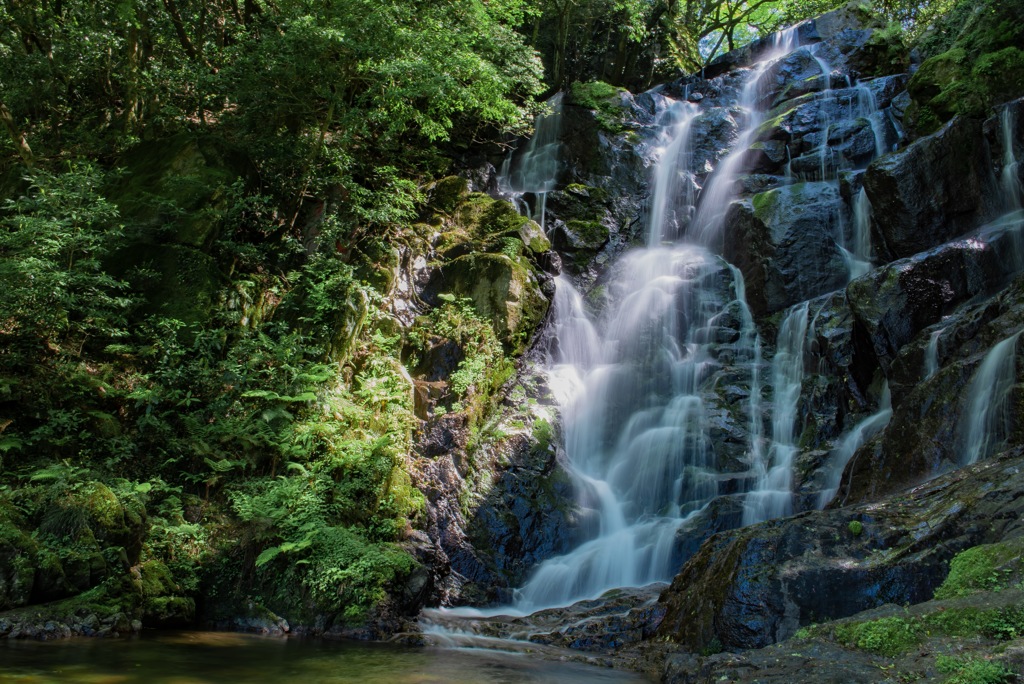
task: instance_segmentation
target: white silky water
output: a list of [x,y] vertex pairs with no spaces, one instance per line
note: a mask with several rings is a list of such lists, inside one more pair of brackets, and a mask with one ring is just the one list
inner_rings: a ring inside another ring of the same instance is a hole
[[987,353],[975,373],[968,389],[966,409],[961,420],[962,441],[960,465],[969,465],[994,454],[999,444],[1009,436],[1012,423],[1010,412],[1010,394],[1016,382],[1016,346],[1022,330],[998,343]]
[[[561,129],[563,93],[558,93],[547,101],[548,111],[535,119],[534,134],[521,154],[508,156],[498,176],[499,192],[513,202],[521,214],[528,216],[544,227],[546,216],[546,204],[547,194],[556,188],[559,165],[559,137]],[[532,210],[525,196],[531,193],[535,198]]]
[[[588,318],[582,299],[568,280],[559,278],[552,320],[557,341],[549,365],[549,383],[560,407],[564,445],[578,496],[584,541],[567,554],[542,562],[515,595],[514,612],[525,613],[597,596],[612,588],[669,580],[678,569],[673,559],[679,526],[718,494],[718,477],[702,390],[720,364],[710,351],[724,310],[738,311],[742,321],[735,362],[751,374],[750,417],[752,432],[759,436],[760,392],[759,382],[760,342],[746,302],[742,276],[715,253],[725,210],[733,195],[742,156],[760,122],[760,78],[767,66],[793,49],[795,31],[780,35],[764,60],[750,70],[739,102],[744,121],[736,148],[722,160],[697,198],[690,163],[690,130],[701,109],[685,101],[671,104],[662,114],[653,175],[646,248],[630,251],[619,260],[606,287],[608,306],[599,320]],[[760,463],[759,437],[754,437],[753,459]]]
[[1002,140],[1003,152],[1001,174],[1001,186],[1006,210],[1010,212],[1022,209],[1022,189],[1018,173],[1018,162],[1015,156],[1014,145],[1014,133],[1015,123],[1013,111],[1010,106],[1005,106],[1000,113],[1000,131]]
[[744,504],[743,524],[747,525],[791,514],[793,510],[792,479],[792,464],[798,449],[796,443],[795,428],[804,372],[804,352],[807,336],[809,303],[804,302],[791,308],[787,313],[779,329],[776,351],[771,365],[771,375],[774,392],[771,441],[765,461],[754,464],[757,481],[755,489],[747,495]]
[[856,451],[866,442],[888,425],[892,415],[891,396],[887,381],[882,390],[879,411],[858,422],[854,427],[841,438],[829,456],[825,472],[825,484],[818,497],[817,508],[822,509],[830,503],[838,491],[843,472]]

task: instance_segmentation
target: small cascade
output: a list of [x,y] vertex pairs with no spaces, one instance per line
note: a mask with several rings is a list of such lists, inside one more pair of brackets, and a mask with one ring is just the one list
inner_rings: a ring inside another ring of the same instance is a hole
[[[521,214],[528,216],[544,227],[546,216],[546,194],[555,189],[559,167],[559,154],[563,93],[557,93],[547,101],[548,111],[536,117],[534,134],[520,155],[513,154],[506,159],[498,176],[499,192],[510,199],[516,206]],[[531,193],[535,198],[532,210],[525,196]]]
[[851,430],[842,437],[830,454],[825,470],[825,482],[818,499],[817,508],[822,509],[830,503],[838,491],[843,472],[852,457],[861,446],[887,426],[892,416],[891,396],[887,381],[882,390],[879,411],[856,424]]
[[1014,145],[1014,130],[1015,124],[1013,112],[1011,106],[1004,106],[1000,114],[1000,129],[1002,140],[1003,153],[1001,175],[1001,186],[1006,212],[1019,211],[1022,207],[1022,189],[1018,173],[1019,163],[1015,156]]
[[763,460],[762,394],[760,372],[762,361],[762,346],[755,322],[746,299],[744,279],[741,270],[729,263],[729,268],[732,274],[736,299],[740,305],[741,319],[741,333],[740,348],[752,350],[752,355],[749,362],[750,390],[748,402],[748,418],[749,448],[748,456],[751,464],[761,464]]
[[1016,382],[1016,344],[1023,331],[1019,331],[997,344],[988,352],[976,371],[968,388],[966,408],[961,424],[963,438],[960,465],[969,465],[993,455],[999,446],[1009,435],[1013,422],[1010,413],[1010,394]]
[[[831,124],[827,107],[823,106],[819,108],[819,115],[821,126],[822,136],[819,148],[819,180],[824,181],[830,178],[829,159],[830,148],[828,144],[829,132]],[[821,70],[824,84],[820,96],[822,103],[830,97],[831,90],[832,70],[831,65],[819,56],[817,48],[820,43],[810,48],[810,54]]]
[[870,87],[858,82],[856,86],[857,96],[857,109],[855,116],[866,118],[873,133],[875,145],[874,158],[882,156],[886,151],[885,138],[883,126],[883,115],[879,110],[874,92]]
[[689,170],[691,157],[689,127],[700,111],[700,107],[687,101],[678,101],[668,108],[659,122],[662,132],[660,141],[663,145],[655,173],[648,226],[648,245],[659,246],[665,239],[674,240],[682,231],[684,221],[690,218],[689,213],[696,202],[695,191],[696,185]]
[[776,351],[771,368],[774,397],[772,415],[772,433],[767,459],[754,465],[757,478],[755,489],[748,494],[744,503],[743,524],[751,524],[791,514],[793,509],[792,478],[792,463],[798,450],[795,433],[804,372],[804,351],[807,337],[809,302],[806,301],[789,309],[779,329]]
[[852,221],[852,250],[844,250],[849,270],[849,279],[852,280],[866,274],[872,267],[871,218],[871,205],[865,189],[861,188],[853,202]]
[[718,248],[725,217],[730,201],[736,195],[735,184],[741,172],[746,153],[764,116],[762,105],[764,83],[762,77],[770,66],[794,50],[797,40],[796,27],[774,34],[772,45],[765,56],[751,69],[751,73],[742,89],[737,104],[746,114],[746,121],[736,143],[729,154],[722,160],[709,178],[701,193],[696,215],[686,236],[690,239],[713,250]]
[[939,340],[945,328],[940,328],[931,333],[925,350],[924,361],[924,379],[932,378],[938,371],[938,346]]

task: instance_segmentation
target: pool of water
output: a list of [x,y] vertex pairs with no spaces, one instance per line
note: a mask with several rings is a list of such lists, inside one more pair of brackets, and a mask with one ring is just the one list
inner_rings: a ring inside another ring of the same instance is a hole
[[203,684],[249,682],[309,682],[377,684],[460,684],[467,683],[510,684],[523,682],[608,684],[650,682],[635,674],[577,664],[543,660],[529,653],[510,653],[479,649],[414,648],[377,644],[273,638],[242,634],[211,632],[178,632],[147,635],[132,639],[75,639],[50,642],[0,641],[0,683],[87,682],[97,684],[147,683],[160,684]]

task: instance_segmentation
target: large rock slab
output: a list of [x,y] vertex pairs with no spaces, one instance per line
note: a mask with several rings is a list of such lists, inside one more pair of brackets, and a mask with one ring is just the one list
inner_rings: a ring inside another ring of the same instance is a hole
[[[846,502],[867,502],[960,465],[966,449],[967,426],[972,413],[969,388],[977,370],[992,347],[1024,327],[1024,281],[1019,280],[995,299],[957,311],[943,322],[937,373],[924,378],[923,350],[936,328],[930,328],[904,350],[890,372],[897,379],[893,417],[886,430],[858,450],[844,473],[840,494]],[[1010,395],[1009,415],[1024,415],[1024,396],[1019,389]],[[1011,420],[1011,434],[998,436],[996,440],[1007,439],[1013,444],[1021,444],[1021,427]],[[911,386],[907,378],[917,371],[920,381]],[[1018,366],[1023,355],[1017,350]]]
[[739,268],[743,274],[747,288],[747,301],[756,317],[783,310],[791,305],[840,288],[846,281],[846,266],[836,240],[842,204],[837,186],[831,183],[801,183],[771,190],[732,204],[726,217],[724,257]]
[[960,236],[995,216],[999,210],[995,179],[987,147],[982,142],[982,124],[976,120],[956,118],[932,136],[920,139],[898,153],[885,155],[870,164],[864,177],[864,187],[871,202],[876,232],[874,239],[875,249],[885,261],[907,257]]
[[1003,285],[1012,266],[1005,261],[1006,251],[1012,249],[1016,239],[1012,233],[1002,233],[989,238],[979,235],[950,242],[941,246],[889,264],[851,282],[847,288],[849,302],[858,322],[866,331],[877,359],[886,372],[903,346],[908,343],[922,330],[954,311],[956,307],[979,295],[991,295]]
[[963,549],[1020,535],[1024,530],[1024,448],[946,475],[883,501],[835,510],[809,512],[786,519],[772,521],[713,536],[680,572],[659,600],[668,608],[657,634],[699,653],[713,644],[726,649],[760,648],[792,636],[803,625],[847,616],[888,603],[917,603],[929,599],[946,574],[949,558]]

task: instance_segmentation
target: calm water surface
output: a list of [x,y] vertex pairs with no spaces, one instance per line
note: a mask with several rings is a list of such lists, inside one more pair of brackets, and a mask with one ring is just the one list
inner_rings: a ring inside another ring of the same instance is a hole
[[50,642],[9,642],[0,639],[0,683],[86,682],[96,684],[148,683],[159,684],[210,684],[246,682],[306,682],[380,684],[547,683],[637,684],[650,681],[633,674],[575,664],[550,662],[529,655],[470,649],[408,648],[387,645],[271,638],[242,634],[207,632],[164,633],[128,640],[78,639]]

